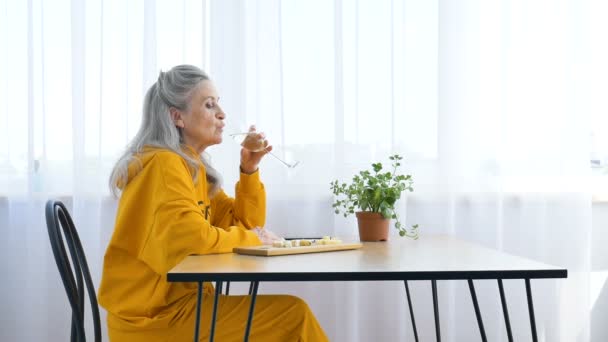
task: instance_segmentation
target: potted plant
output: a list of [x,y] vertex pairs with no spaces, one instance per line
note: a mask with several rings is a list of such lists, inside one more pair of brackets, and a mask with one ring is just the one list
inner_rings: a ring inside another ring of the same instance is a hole
[[[406,236],[416,239],[418,238],[418,224],[413,225],[408,231],[399,219],[395,206],[403,191],[413,191],[413,181],[411,175],[397,174],[397,168],[401,165],[400,161],[404,158],[397,154],[388,157],[392,162],[392,172],[382,172],[384,166],[380,163],[372,163],[373,172],[365,170],[354,176],[350,184],[340,183],[336,180],[330,183],[330,187],[336,197],[332,206],[337,214],[341,213],[346,217],[350,214],[355,213],[358,221],[360,241],[386,241],[388,237],[388,227],[391,219],[395,219],[395,228],[399,230],[399,236]],[[360,211],[355,212],[356,208]]]

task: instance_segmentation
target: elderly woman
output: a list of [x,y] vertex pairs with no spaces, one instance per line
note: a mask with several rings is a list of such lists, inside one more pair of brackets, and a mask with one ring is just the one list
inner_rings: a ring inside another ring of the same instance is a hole
[[[241,149],[240,179],[236,186],[236,198],[230,198],[221,188],[221,177],[202,155],[206,148],[222,142],[225,115],[218,103],[219,97],[213,83],[204,72],[193,66],[181,65],[161,74],[145,95],[142,124],[137,134],[115,166],[110,177],[111,190],[120,196],[114,232],[105,255],[102,279],[99,291],[99,302],[108,312],[108,328],[110,341],[190,341],[193,335],[197,292],[196,284],[166,282],[166,273],[189,254],[230,253],[235,246],[259,245],[269,238],[262,228],[265,222],[265,191],[259,175],[258,164],[271,147],[259,153]],[[257,297],[250,337],[252,341],[326,341],[327,337],[305,302],[296,297],[284,295],[263,295]],[[250,300],[248,296],[220,296],[219,301],[216,337],[218,341],[233,341],[242,339],[247,319]],[[214,290],[210,283],[205,283],[201,324],[201,341],[208,338]]]

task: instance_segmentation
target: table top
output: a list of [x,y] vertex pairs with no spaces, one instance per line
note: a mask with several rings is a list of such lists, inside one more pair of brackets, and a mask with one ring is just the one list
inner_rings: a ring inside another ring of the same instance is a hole
[[401,238],[394,238],[387,242],[364,242],[362,249],[333,252],[267,257],[233,254],[235,253],[188,256],[167,274],[167,281],[172,282],[222,281],[355,281],[378,280],[436,280],[459,279],[512,279],[535,278],[567,278],[567,272],[565,268],[550,265],[495,250],[449,236],[439,235],[437,236],[423,236],[416,240]]

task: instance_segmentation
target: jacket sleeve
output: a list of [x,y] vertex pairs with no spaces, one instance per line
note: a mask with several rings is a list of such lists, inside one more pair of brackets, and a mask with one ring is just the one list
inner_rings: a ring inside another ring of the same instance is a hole
[[224,191],[220,190],[211,201],[211,223],[216,226],[221,227],[238,226],[250,229],[257,227],[264,227],[266,215],[266,196],[264,187],[260,180],[259,171],[249,175],[241,173],[239,182],[236,185],[235,189],[236,197],[232,198],[226,195]]
[[165,192],[160,194],[161,198],[155,214],[152,227],[140,253],[140,258],[145,262],[158,274],[165,274],[185,257],[192,254],[230,253],[235,246],[253,246],[262,244],[256,234],[240,227],[230,227],[226,229],[217,228],[208,222],[197,203],[192,179],[184,161],[179,157],[175,160],[166,160],[158,165],[161,169],[159,182],[164,183]]

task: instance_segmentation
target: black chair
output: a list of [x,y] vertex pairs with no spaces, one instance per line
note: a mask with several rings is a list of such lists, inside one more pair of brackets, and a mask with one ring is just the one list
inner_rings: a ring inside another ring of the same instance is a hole
[[[62,201],[49,200],[46,205],[46,220],[49,237],[55,260],[72,309],[71,342],[86,342],[84,324],[85,299],[84,290],[85,285],[87,290],[93,317],[95,342],[101,341],[101,334],[99,309],[94,288],[85,255],[76,229],[69,213]],[[70,254],[69,260],[62,236],[62,229]],[[70,258],[74,265],[71,267]]]

